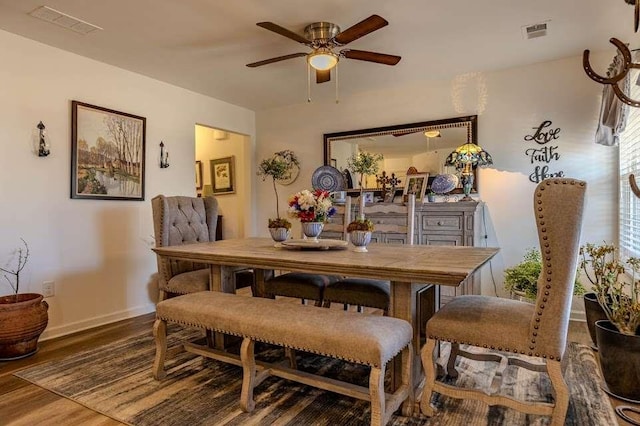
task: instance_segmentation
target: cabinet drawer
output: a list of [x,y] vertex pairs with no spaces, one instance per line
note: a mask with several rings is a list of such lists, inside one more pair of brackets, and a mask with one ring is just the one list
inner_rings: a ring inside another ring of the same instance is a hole
[[422,215],[422,230],[427,231],[463,231],[463,216],[459,215],[433,216],[429,215]]
[[423,235],[422,238],[421,244],[426,245],[451,246],[463,246],[463,239],[462,235]]

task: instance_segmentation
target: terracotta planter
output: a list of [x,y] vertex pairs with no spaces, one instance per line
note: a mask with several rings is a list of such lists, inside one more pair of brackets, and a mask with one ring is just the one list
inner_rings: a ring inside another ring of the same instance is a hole
[[595,325],[597,321],[604,320],[608,319],[605,312],[597,301],[597,297],[595,293],[585,293],[584,296],[584,301],[585,311],[588,329],[589,333],[594,345],[596,345],[596,329]]
[[618,332],[615,326],[609,320],[601,320],[596,322],[596,337],[599,353],[601,369],[609,392],[617,397],[640,404],[640,335],[626,335]]
[[33,293],[22,294],[0,297],[0,360],[8,360],[22,358],[34,354],[37,350],[37,345],[39,337],[46,327],[48,322],[48,305],[42,295]]

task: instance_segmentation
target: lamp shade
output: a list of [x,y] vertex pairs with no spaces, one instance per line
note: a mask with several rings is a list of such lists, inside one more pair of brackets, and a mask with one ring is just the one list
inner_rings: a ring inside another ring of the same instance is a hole
[[339,57],[334,53],[330,50],[325,48],[320,48],[315,51],[311,53],[307,56],[307,61],[313,68],[317,70],[324,71],[332,69],[338,63]]
[[450,153],[445,162],[445,166],[453,166],[457,169],[462,169],[468,164],[471,166],[484,166],[494,164],[491,155],[481,147],[473,143],[467,143],[460,146]]

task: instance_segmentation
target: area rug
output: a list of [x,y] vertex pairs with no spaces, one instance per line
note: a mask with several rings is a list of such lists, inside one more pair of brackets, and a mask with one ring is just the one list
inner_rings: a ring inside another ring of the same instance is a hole
[[[239,407],[242,371],[239,367],[185,353],[167,362],[167,377],[161,381],[152,379],[151,368],[155,351],[152,335],[145,333],[63,359],[43,364],[17,372],[17,376],[119,421],[132,425],[366,425],[370,422],[369,403],[273,377],[268,379],[255,389],[256,408],[251,414],[243,413]],[[590,347],[571,343],[567,354],[568,362],[565,374],[571,393],[566,425],[616,425],[615,415],[606,395],[601,389],[596,361]],[[503,407],[490,407],[480,402],[453,399],[435,394],[433,401],[438,410],[436,416],[409,418],[394,414],[390,425],[533,425],[540,426],[549,424],[549,417],[522,414]],[[551,401],[551,388],[547,374],[529,372],[521,368],[509,367],[505,372],[503,392],[527,400]],[[350,381],[367,386],[368,368],[309,354],[299,354],[298,369]],[[497,364],[459,359],[457,385],[487,388]],[[169,346],[179,341],[198,339],[202,331],[171,326],[169,330]],[[260,359],[273,361],[283,357],[283,351],[275,346],[259,345]]]

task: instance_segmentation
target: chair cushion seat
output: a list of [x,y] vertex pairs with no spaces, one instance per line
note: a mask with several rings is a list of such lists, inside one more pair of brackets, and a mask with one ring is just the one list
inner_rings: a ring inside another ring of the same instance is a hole
[[510,299],[485,296],[471,295],[455,297],[436,313],[427,323],[426,332],[428,337],[436,339],[507,351],[518,352],[529,352],[530,328],[535,308],[533,304]]
[[388,309],[390,297],[390,283],[386,281],[370,279],[356,278],[345,278],[333,284],[328,285],[325,291],[324,300],[330,302],[364,306],[386,310]]
[[321,301],[322,300],[325,287],[330,284],[338,281],[341,278],[337,276],[324,275],[296,272],[292,272],[277,276],[266,281],[264,286],[266,295],[273,296],[280,296]]
[[167,285],[160,290],[170,293],[181,294],[185,294],[208,290],[209,288],[209,268],[202,269],[199,269],[194,271],[184,272],[174,276],[167,282]]

